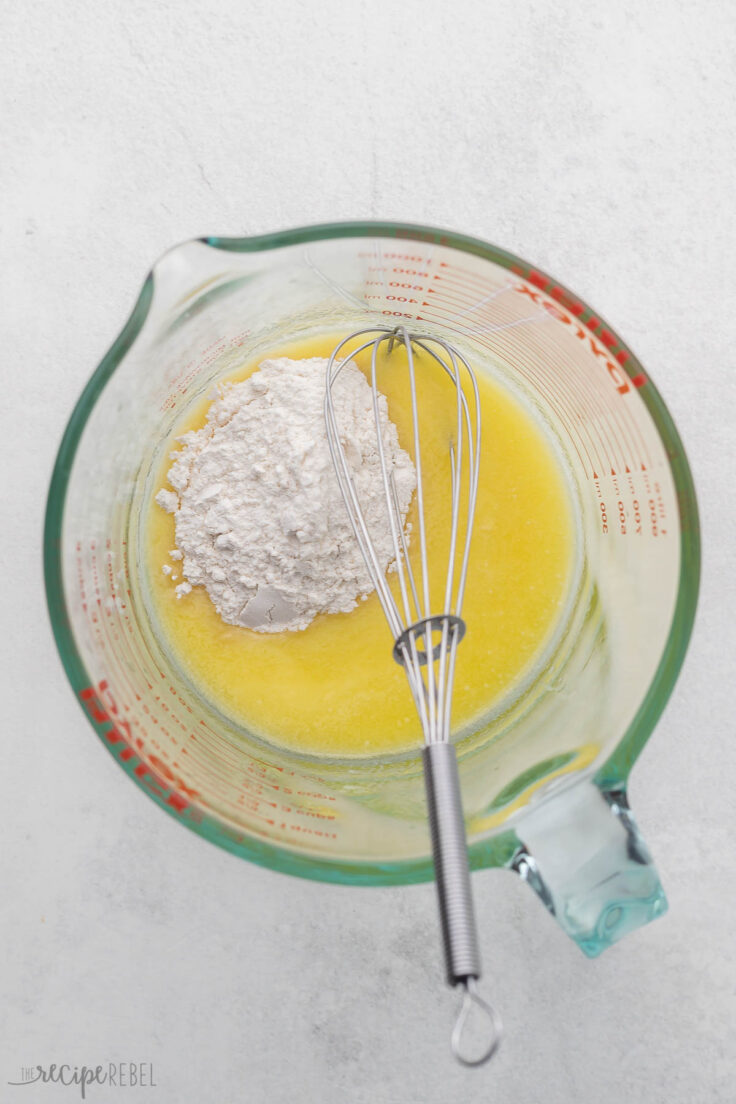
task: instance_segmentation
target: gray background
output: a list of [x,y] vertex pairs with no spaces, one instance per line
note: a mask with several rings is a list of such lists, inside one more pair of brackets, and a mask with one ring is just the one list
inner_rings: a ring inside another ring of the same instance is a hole
[[[731,0],[604,2],[289,3],[224,0],[207,3],[4,3],[0,53],[2,397],[3,772],[2,895],[3,1000],[0,1039],[0,1100],[38,1102],[76,1098],[76,1089],[5,1087],[26,1063],[152,1060],[158,1087],[144,1097],[163,1102],[501,1102],[695,1104],[734,1100],[734,742],[732,652],[734,640],[734,213],[736,16]],[[463,1071],[448,1058],[446,1038],[455,1002],[440,980],[433,886],[355,891],[290,879],[244,864],[181,829],[131,785],[89,730],[63,676],[47,624],[40,568],[41,522],[47,483],[59,437],[79,391],[120,327],[153,259],[181,239],[201,234],[244,235],[310,222],[371,217],[427,222],[487,238],[550,271],[596,307],[629,341],[664,394],[689,450],[700,497],[705,549],[702,594],[694,641],[673,698],[632,779],[631,798],[671,899],[669,914],[591,963],[585,960],[523,885],[508,873],[486,872],[475,879],[489,987],[506,1020],[507,1038],[497,1061],[480,1072]],[[137,1099],[145,1093],[90,1090],[90,1100]]]

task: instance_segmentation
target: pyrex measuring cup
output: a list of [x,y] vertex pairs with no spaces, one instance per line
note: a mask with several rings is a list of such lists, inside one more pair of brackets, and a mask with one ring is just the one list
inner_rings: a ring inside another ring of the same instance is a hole
[[224,373],[284,340],[319,332],[348,332],[387,319],[435,332],[462,347],[480,371],[487,364],[541,417],[568,473],[578,512],[578,573],[565,616],[541,663],[512,695],[457,738],[472,865],[517,869],[586,953],[595,954],[667,907],[659,879],[627,806],[626,780],[673,687],[691,631],[700,569],[697,512],[689,468],[674,425],[652,383],[618,336],[579,299],[527,264],[480,241],[421,227],[359,222],[306,228],[252,239],[209,239],[185,243],[166,254],[149,274],[131,317],[89,382],[65,432],[50,488],[45,537],[46,584],[53,628],[67,674],[91,723],[122,768],[162,807],[208,839],[252,861],[302,876],[352,884],[402,883],[433,877],[419,754],[380,760],[319,760],[279,750],[233,724],[198,695],[166,652],[150,616],[141,564],[142,516],[157,448],[185,407]]

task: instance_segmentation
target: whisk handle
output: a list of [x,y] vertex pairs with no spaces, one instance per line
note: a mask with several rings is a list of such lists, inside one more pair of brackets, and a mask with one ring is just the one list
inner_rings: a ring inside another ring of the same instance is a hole
[[427,744],[422,751],[434,864],[448,983],[454,986],[470,978],[480,978],[481,963],[471,889],[465,829],[455,748],[449,743]]

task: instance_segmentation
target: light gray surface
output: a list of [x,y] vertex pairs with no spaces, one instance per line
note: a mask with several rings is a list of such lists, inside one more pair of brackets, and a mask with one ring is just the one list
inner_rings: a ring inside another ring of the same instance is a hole
[[[345,2],[75,3],[2,4],[0,290],[3,342],[2,700],[3,704],[3,1004],[0,1031],[0,1100],[38,1102],[77,1098],[75,1089],[5,1087],[29,1063],[151,1060],[159,1087],[145,1096],[162,1104],[241,1101],[391,1104],[499,1101],[505,1104],[705,1104],[734,1100],[734,708],[734,301],[733,296],[736,13],[730,0],[697,3]],[[433,886],[357,891],[294,880],[243,864],[181,829],[131,785],[90,731],[64,679],[47,624],[40,572],[40,535],[46,485],[61,432],[80,389],[120,327],[149,265],[168,245],[202,233],[241,235],[310,222],[357,217],[395,218],[446,226],[486,238],[539,264],[586,298],[630,341],[665,396],[690,452],[703,515],[705,567],[697,631],[675,694],[633,777],[631,799],[668,891],[671,913],[591,963],[582,958],[524,886],[507,873],[486,873],[474,879],[489,987],[506,1020],[507,1039],[496,1061],[483,1071],[461,1071],[448,1057],[446,1040],[455,1000],[442,988]],[[135,1098],[133,1091],[89,1090],[93,1102]]]

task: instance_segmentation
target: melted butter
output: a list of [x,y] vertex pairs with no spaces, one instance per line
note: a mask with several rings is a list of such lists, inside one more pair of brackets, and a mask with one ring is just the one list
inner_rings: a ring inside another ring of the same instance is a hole
[[[155,616],[163,643],[195,688],[233,722],[277,745],[312,755],[345,757],[386,755],[407,750],[421,743],[419,723],[403,672],[392,658],[392,638],[375,593],[349,614],[323,615],[299,633],[263,634],[223,623],[202,587],[177,600],[174,580],[161,571],[175,542],[173,517],[151,502],[146,525],[146,558]],[[561,467],[544,433],[516,397],[491,377],[478,372],[483,429],[478,498],[463,616],[469,628],[458,651],[453,702],[454,731],[491,709],[529,672],[558,623],[570,585],[575,533],[570,499]],[[448,450],[455,433],[455,408],[451,385],[435,364],[418,364],[421,449],[429,563],[439,568],[432,576],[433,607],[441,608],[449,543],[450,485]],[[393,350],[391,363],[379,362],[378,387],[385,394],[403,446],[413,454],[411,409],[405,371],[400,371],[404,350]],[[234,382],[245,378],[266,358],[328,356],[339,338],[332,335],[280,347],[226,377]],[[209,403],[205,400],[194,407],[176,428],[175,435],[202,428]],[[169,449],[153,493],[165,485]],[[408,516],[416,531],[416,504]],[[418,569],[415,540],[411,558]],[[370,362],[357,358],[366,372]],[[172,574],[179,575],[180,564],[174,564]]]

